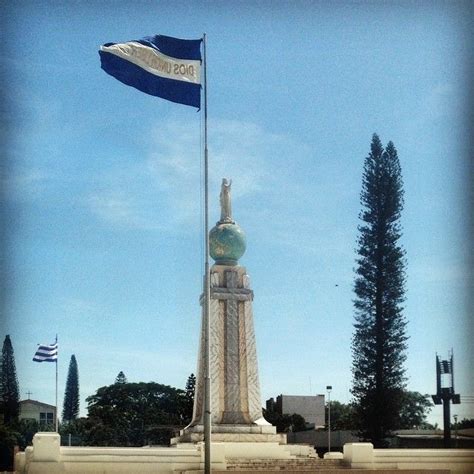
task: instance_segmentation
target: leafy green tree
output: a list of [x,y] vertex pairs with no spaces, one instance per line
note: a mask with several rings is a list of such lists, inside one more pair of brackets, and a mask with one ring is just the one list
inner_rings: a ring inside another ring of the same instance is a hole
[[14,429],[10,425],[6,425],[0,422],[0,471],[13,471],[14,463],[14,447],[18,445],[19,443],[20,434]]
[[70,361],[66,385],[63,407],[63,422],[69,422],[77,418],[79,411],[79,379],[77,362],[74,354],[72,355]]
[[297,414],[281,414],[275,411],[270,411],[263,408],[263,414],[265,419],[270,423],[276,427],[278,433],[282,433],[302,431],[306,431],[306,423],[304,419],[301,415]]
[[195,392],[196,378],[192,372],[188,378],[186,383],[185,390],[185,418],[190,422],[192,418],[193,414],[193,409]]
[[120,371],[117,376],[115,380],[115,383],[118,384],[123,384],[128,382],[126,377],[123,371]]
[[472,419],[462,418],[464,419],[460,421],[456,424],[453,424],[452,427],[454,429],[459,429],[457,430],[464,429],[474,428],[474,419]]
[[[404,391],[401,395],[402,404],[397,423],[396,429],[424,429],[430,426],[426,421],[427,416],[432,409],[433,405],[428,396],[418,392],[408,391]],[[353,431],[357,430],[357,426],[355,408],[352,404],[344,404],[337,401],[331,401],[331,430],[346,430]],[[328,408],[326,403],[325,411],[326,413],[326,421],[328,418]]]
[[2,357],[0,369],[0,406],[3,416],[4,424],[10,424],[18,419],[20,407],[19,402],[19,389],[12,343],[9,335],[7,335],[4,341],[2,351]]
[[[351,431],[357,429],[355,419],[354,406],[351,404],[344,404],[340,402],[336,401],[330,401],[331,411],[331,430],[346,430]],[[325,415],[327,421],[328,419],[328,404],[326,404],[325,409]]]
[[21,450],[24,450],[27,446],[31,446],[33,437],[38,431],[45,431],[54,430],[54,426],[40,426],[37,420],[31,419],[22,419],[14,424],[14,428],[18,435],[18,443],[17,443]]
[[354,398],[359,433],[364,439],[371,440],[376,447],[386,446],[385,438],[398,425],[398,414],[403,406],[402,392],[405,386],[406,334],[406,321],[403,314],[405,275],[405,253],[399,242],[402,234],[400,220],[403,203],[403,187],[400,163],[393,143],[389,142],[384,150],[378,135],[374,134],[371,145],[371,150],[365,161],[362,182],[361,202],[363,209],[360,215],[363,224],[359,226],[358,253],[354,291],[355,327],[352,343],[353,362],[352,367],[353,379],[351,392]]
[[401,396],[402,404],[399,414],[398,429],[418,429],[427,427],[426,419],[434,404],[430,400],[429,395],[422,395],[421,393],[413,391],[404,391]]
[[61,445],[68,445],[70,440],[72,446],[86,446],[91,444],[88,442],[89,434],[93,427],[93,422],[88,418],[83,417],[81,418],[77,418],[67,423],[60,424],[59,428],[59,432],[61,436]]
[[88,444],[93,445],[116,446],[142,446],[149,443],[158,444],[167,444],[175,429],[185,425],[185,408],[186,396],[183,390],[153,382],[145,383],[117,383],[98,389],[96,394],[87,398],[90,425],[86,434]]

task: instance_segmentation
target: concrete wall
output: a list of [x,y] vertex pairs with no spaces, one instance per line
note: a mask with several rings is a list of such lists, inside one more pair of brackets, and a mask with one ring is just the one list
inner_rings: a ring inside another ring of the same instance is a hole
[[[16,474],[57,474],[61,473],[76,474],[124,474],[173,473],[202,470],[204,463],[204,449],[202,443],[179,445],[173,448],[147,448],[61,447],[58,433],[37,433],[33,440],[33,447],[28,447],[24,453],[18,453],[16,457]],[[463,474],[471,474],[474,470],[474,450],[448,449],[431,450],[413,449],[374,449],[372,443],[349,443],[344,446],[343,458],[353,469],[376,470],[387,473],[396,474],[394,471],[403,469],[411,473],[427,470],[438,473]],[[274,443],[212,443],[212,471],[226,470],[228,459],[242,458],[253,459],[289,459],[294,456],[309,457],[311,449],[307,446],[278,445]]]
[[450,449],[374,449],[372,443],[349,443],[344,446],[344,460],[350,463],[352,469],[429,469],[450,470],[452,474],[472,474],[474,471],[474,450]]
[[[25,452],[17,454],[15,467],[18,474],[54,474],[58,473],[79,474],[95,473],[99,474],[138,473],[142,474],[161,473],[171,473],[203,469],[203,450],[201,446],[190,445],[179,448],[116,448],[94,447],[61,447],[58,433],[37,433],[33,439],[33,446],[27,448]],[[225,469],[225,459],[223,447],[213,445],[212,462],[213,469]]]
[[[54,474],[58,473],[79,474],[116,474],[121,473],[125,474],[177,473],[189,471],[202,471],[204,467],[204,448],[203,443],[191,444],[185,443],[172,447],[149,448],[77,447],[66,447],[60,446],[60,438],[58,433],[37,433],[33,439],[33,446],[27,448],[24,453],[18,453],[16,457],[16,474]],[[270,442],[233,442],[219,443],[213,442],[211,451],[212,455],[212,470],[226,470],[228,459],[289,459],[296,456],[302,456],[306,457],[314,456],[314,450],[308,446],[291,446]]]

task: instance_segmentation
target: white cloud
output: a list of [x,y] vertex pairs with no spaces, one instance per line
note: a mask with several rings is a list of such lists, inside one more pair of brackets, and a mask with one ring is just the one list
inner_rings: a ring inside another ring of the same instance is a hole
[[[257,125],[252,123],[229,120],[210,121],[209,128],[209,171],[211,188],[218,188],[222,177],[231,177],[236,185],[233,189],[233,195],[237,197],[260,192],[267,178],[271,177],[273,168],[271,161],[271,157],[278,157],[278,150],[290,140],[286,137],[281,137],[267,132]],[[155,128],[151,139],[153,150],[150,154],[149,167],[155,174],[157,182],[163,188],[170,188],[178,183],[181,190],[193,184],[196,177],[200,175],[200,169],[201,163],[204,159],[197,134],[192,134],[188,125],[171,122]]]
[[407,270],[409,279],[421,283],[442,283],[455,282],[467,286],[470,278],[470,268],[468,262],[440,262],[438,257],[430,257],[409,262],[408,270]]
[[153,218],[152,209],[147,209],[146,205],[123,190],[116,189],[105,192],[90,195],[88,198],[88,204],[93,213],[106,222],[121,227],[131,228],[145,230],[158,230],[163,229],[158,220]]
[[[127,169],[110,169],[100,178],[98,189],[86,199],[91,210],[101,219],[115,225],[151,230],[156,229],[164,230],[198,223],[201,214],[202,188],[202,163],[204,159],[198,128],[185,123],[169,121],[160,123],[152,129],[145,158]],[[269,133],[254,123],[229,120],[217,120],[209,123],[209,168],[211,208],[217,207],[217,198],[222,177],[230,177],[233,181],[233,199],[237,200],[243,197],[263,195],[276,181],[288,178],[287,173],[275,173],[290,151],[296,154],[304,147],[292,143],[290,138]]]
[[89,301],[85,299],[76,297],[68,297],[63,299],[62,304],[62,310],[65,314],[69,314],[70,317],[77,315],[83,316],[85,314],[96,314],[100,312],[100,309],[95,302]]
[[438,84],[430,90],[425,99],[421,111],[423,113],[432,120],[438,119],[450,114],[453,109],[453,102],[459,98],[455,96],[453,88],[450,84]]
[[420,137],[424,137],[425,142],[429,136],[438,139],[437,135],[439,132],[435,126],[451,120],[455,121],[465,106],[462,102],[462,96],[451,83],[438,83],[431,88],[426,90],[424,94],[414,101],[413,107],[410,110],[410,116],[403,121],[400,136],[405,137],[405,143],[413,141],[419,146]]
[[44,190],[49,180],[54,176],[50,173],[40,169],[24,169],[12,171],[5,172],[4,170],[0,179],[2,188],[7,200],[24,201],[37,198]]

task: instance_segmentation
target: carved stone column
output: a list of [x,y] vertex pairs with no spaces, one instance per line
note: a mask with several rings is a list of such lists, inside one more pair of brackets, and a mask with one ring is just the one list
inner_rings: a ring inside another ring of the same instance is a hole
[[[253,293],[245,268],[240,266],[214,265],[211,269],[211,301],[210,306],[211,328],[211,401],[212,436],[213,441],[268,441],[286,443],[285,435],[276,435],[276,429],[263,418],[260,391],[256,348],[252,308]],[[202,440],[203,426],[204,356],[204,332],[202,324],[193,419],[189,426],[185,428],[174,442],[194,442]]]

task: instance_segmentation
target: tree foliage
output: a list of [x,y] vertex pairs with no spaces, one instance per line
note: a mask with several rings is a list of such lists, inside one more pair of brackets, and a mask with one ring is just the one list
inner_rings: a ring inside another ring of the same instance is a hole
[[82,418],[77,418],[67,423],[63,423],[59,425],[59,432],[61,436],[61,445],[67,445],[71,442],[71,446],[86,446],[95,445],[90,440],[90,434],[93,429],[93,422],[89,418],[81,417]]
[[404,391],[401,396],[402,401],[397,428],[400,429],[418,429],[427,427],[426,419],[434,404],[430,400],[429,395],[424,395],[418,392],[412,391]]
[[474,419],[470,419],[464,418],[462,420],[457,423],[455,423],[451,425],[453,429],[465,429],[474,428]]
[[275,411],[270,411],[263,408],[263,414],[265,419],[274,426],[276,427],[278,433],[282,433],[302,431],[306,431],[306,423],[304,419],[301,415],[297,414],[281,414]]
[[186,383],[185,390],[185,418],[190,422],[192,418],[193,414],[193,409],[195,392],[196,378],[192,372],[188,378]]
[[295,413],[291,414],[283,414],[278,411],[275,403],[269,405],[267,402],[267,409],[263,408],[263,415],[266,420],[274,426],[276,427],[278,433],[284,433],[291,432],[304,431],[307,429],[305,419],[300,415]]
[[[337,431],[338,430],[346,430],[351,431],[356,430],[355,413],[354,406],[351,404],[344,404],[340,402],[336,401],[330,401],[331,413],[330,412],[331,419],[331,430]],[[325,409],[325,419],[328,420],[328,404],[326,404]]]
[[[413,391],[402,391],[400,398],[402,402],[399,414],[394,429],[424,429],[430,426],[426,421],[427,416],[433,406],[429,396]],[[331,430],[343,430],[356,431],[358,427],[356,411],[356,407],[352,404],[346,404],[335,401],[331,401]],[[326,403],[326,421],[328,418],[328,407]]]
[[363,209],[360,215],[363,224],[359,226],[358,253],[354,290],[355,328],[352,343],[353,364],[352,369],[353,376],[352,389],[360,436],[371,441],[378,447],[384,446],[384,439],[397,425],[398,414],[403,404],[402,394],[405,384],[406,321],[403,315],[405,272],[405,253],[399,242],[401,235],[400,217],[403,206],[403,186],[399,159],[393,143],[389,142],[384,150],[378,135],[374,134],[371,145],[371,150],[365,161],[362,183],[361,202]]
[[175,428],[184,426],[186,422],[186,393],[182,390],[153,382],[145,383],[117,383],[98,389],[96,394],[87,398],[89,419],[87,433],[87,442],[91,445],[116,446],[142,446],[149,443],[156,444],[164,444],[169,442]]
[[115,383],[118,384],[123,384],[128,382],[126,377],[123,371],[120,371],[117,376],[115,380]]
[[55,431],[55,427],[54,424],[40,424],[37,420],[33,419],[20,419],[11,426],[17,434],[17,444],[21,450],[25,450],[26,446],[31,446],[33,437],[37,432]]
[[10,472],[14,470],[14,447],[18,445],[18,442],[20,435],[12,426],[0,423],[0,472],[6,471]]
[[77,362],[74,354],[72,355],[70,361],[68,372],[63,407],[63,422],[69,422],[77,418],[79,411],[79,379]]
[[9,424],[17,420],[19,415],[19,389],[12,343],[9,335],[7,335],[4,341],[2,351],[2,358],[0,368],[0,406],[3,417],[4,424]]

